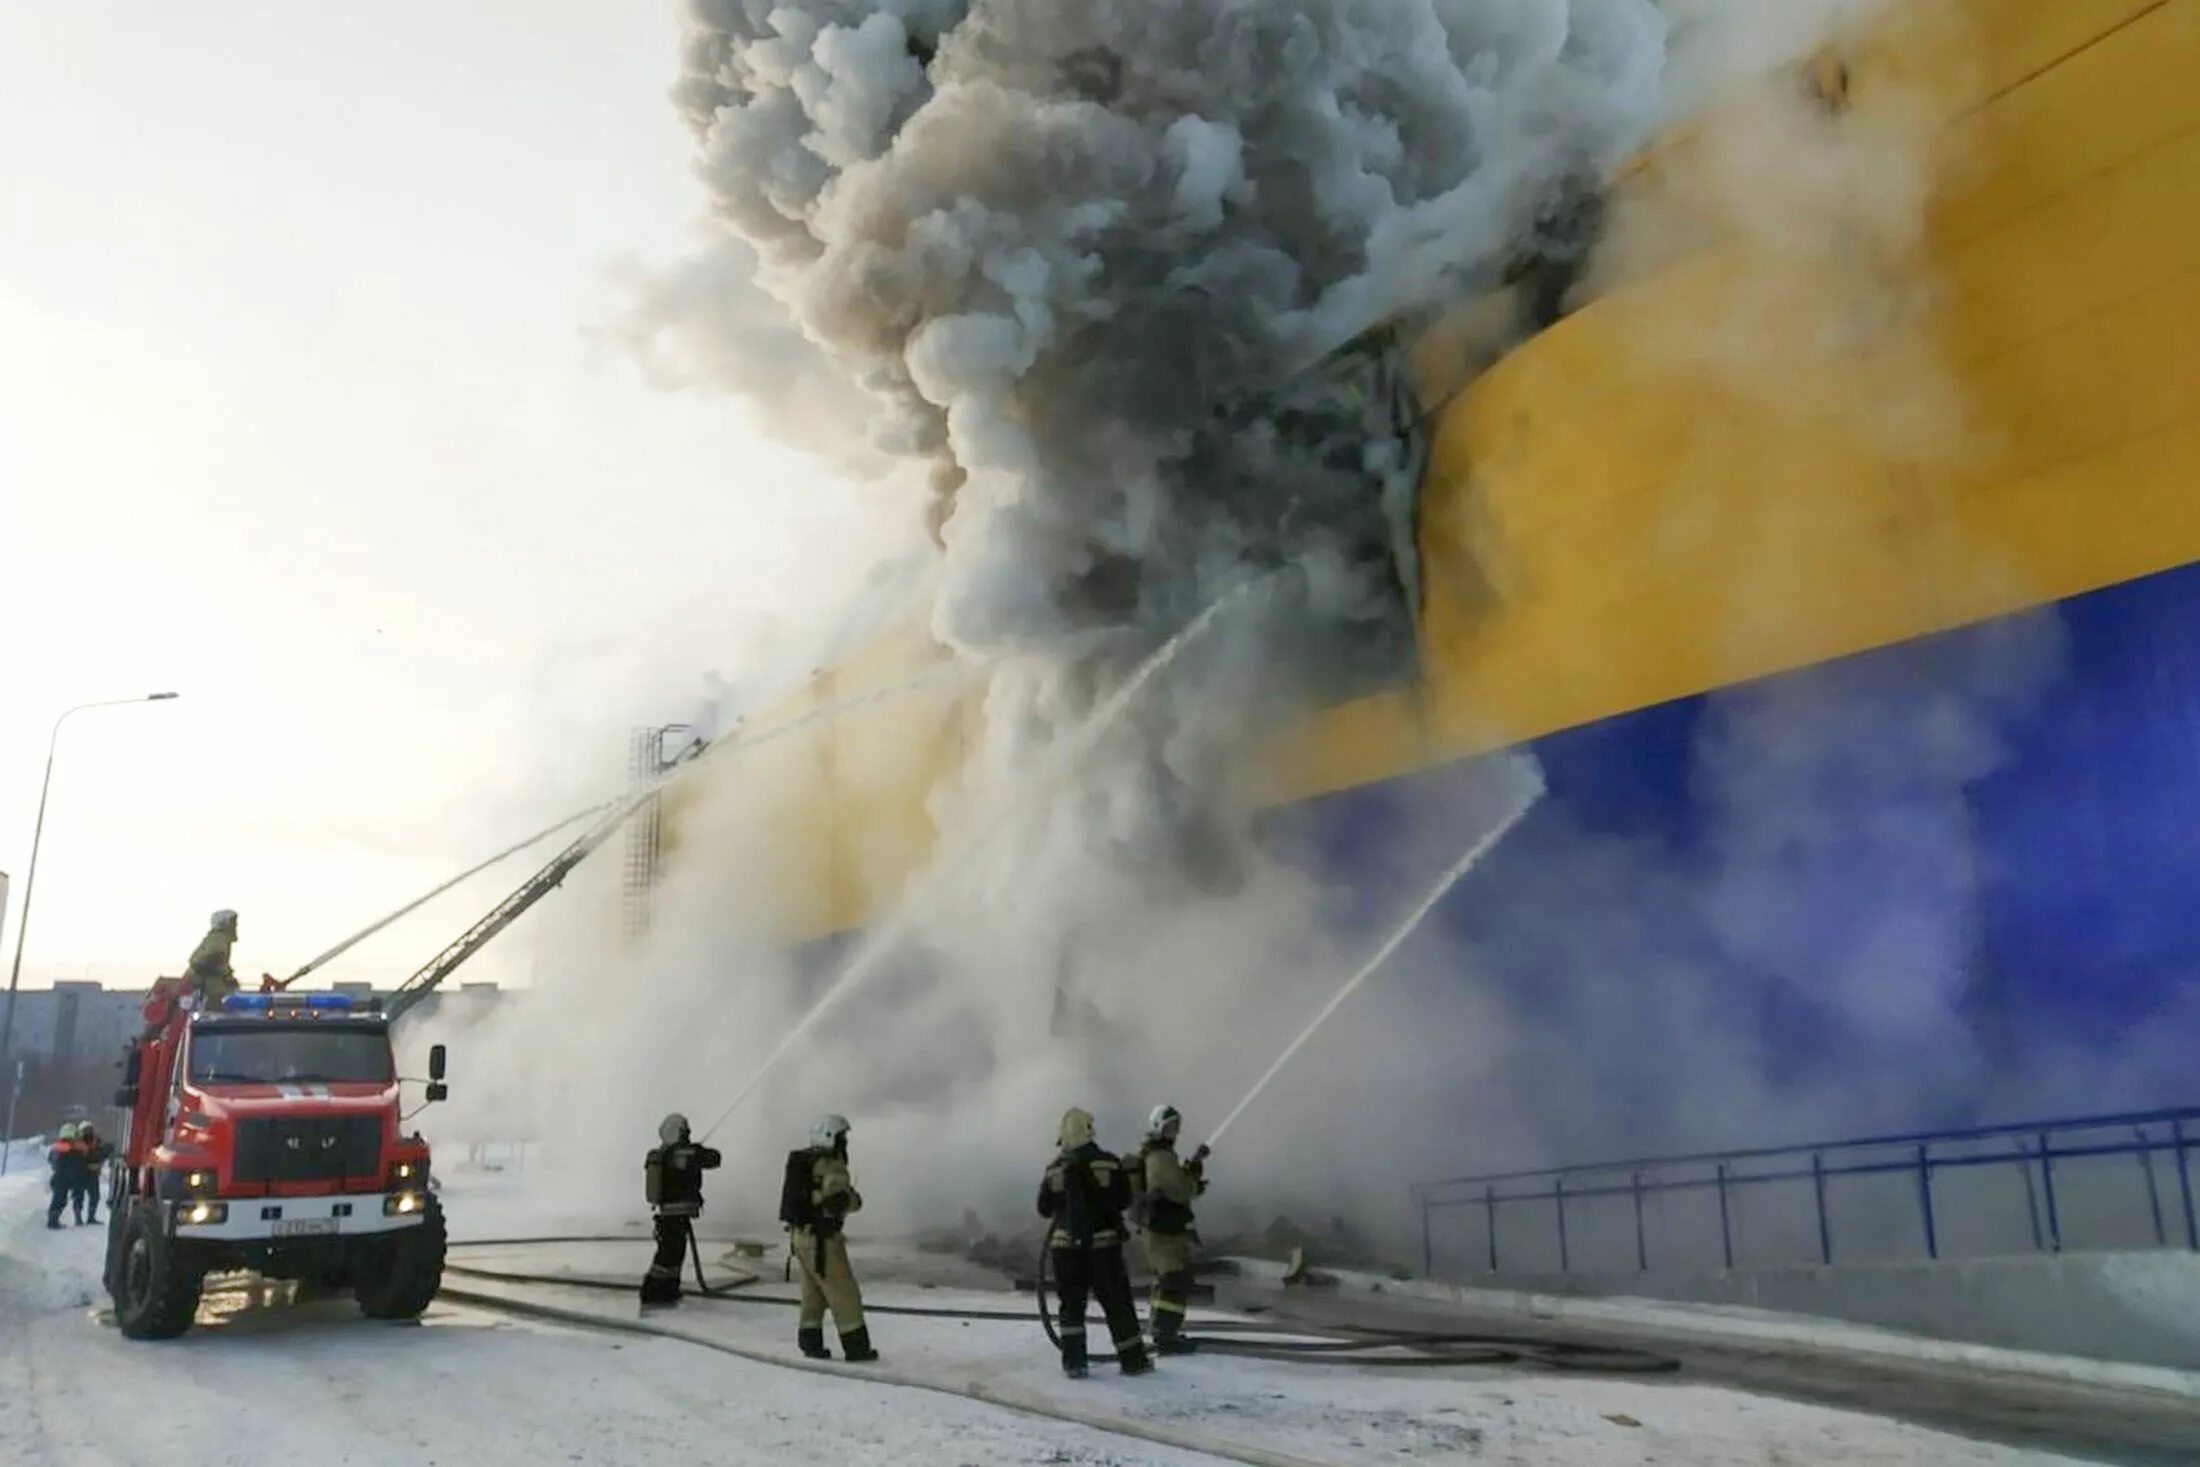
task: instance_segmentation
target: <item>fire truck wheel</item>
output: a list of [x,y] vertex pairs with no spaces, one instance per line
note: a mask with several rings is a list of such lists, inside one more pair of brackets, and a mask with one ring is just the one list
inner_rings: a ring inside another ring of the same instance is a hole
[[354,1294],[362,1313],[374,1319],[415,1319],[428,1307],[440,1289],[446,1246],[446,1229],[438,1200],[429,1196],[419,1226],[398,1233],[354,1268]]
[[200,1298],[202,1275],[180,1244],[163,1230],[158,1204],[138,1201],[129,1206],[129,1215],[122,1230],[115,1315],[122,1334],[131,1339],[168,1339],[184,1334],[193,1321]]

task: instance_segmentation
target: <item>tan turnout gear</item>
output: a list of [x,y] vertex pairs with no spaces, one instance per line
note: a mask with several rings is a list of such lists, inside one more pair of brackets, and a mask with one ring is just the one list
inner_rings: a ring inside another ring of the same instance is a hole
[[[1196,1235],[1162,1235],[1148,1230],[1142,1233],[1141,1239],[1149,1269],[1158,1280],[1174,1273],[1189,1273],[1197,1252]],[[1156,1308],[1163,1308],[1157,1281]],[[1182,1313],[1182,1304],[1176,1304],[1176,1312]]]
[[190,955],[185,977],[186,986],[201,997],[202,1007],[211,1007],[237,991],[239,986],[231,965],[231,953],[237,938],[234,914],[225,914],[227,921],[217,920]]
[[[1141,1240],[1154,1281],[1151,1294],[1151,1320],[1156,1349],[1162,1353],[1177,1353],[1191,1346],[1179,1338],[1190,1300],[1198,1242],[1192,1205],[1205,1189],[1203,1170],[1204,1148],[1187,1163],[1174,1148],[1181,1121],[1172,1108],[1160,1106],[1139,1160],[1143,1188],[1140,1208]],[[1165,1111],[1168,1124],[1160,1124]]]
[[817,1332],[821,1340],[824,1317],[829,1309],[836,1329],[844,1339],[865,1326],[859,1285],[852,1272],[844,1238],[836,1235],[820,1240],[808,1233],[793,1234],[796,1261],[803,1280],[798,1325],[801,1330]]
[[852,1270],[842,1229],[844,1218],[863,1206],[845,1158],[833,1151],[814,1149],[810,1166],[810,1214],[818,1220],[814,1226],[789,1229],[790,1248],[802,1278],[798,1325],[798,1344],[805,1356],[824,1357],[823,1322],[828,1309],[842,1342],[844,1357],[852,1361],[874,1358],[863,1313],[860,1288]]

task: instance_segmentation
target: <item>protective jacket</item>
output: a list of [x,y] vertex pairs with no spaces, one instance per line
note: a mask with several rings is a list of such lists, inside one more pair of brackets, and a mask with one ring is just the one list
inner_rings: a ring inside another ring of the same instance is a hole
[[1172,1142],[1157,1139],[1146,1142],[1140,1156],[1143,1186],[1143,1223],[1149,1232],[1164,1236],[1186,1235],[1194,1232],[1193,1201],[1206,1190],[1201,1161],[1184,1162],[1178,1155]]
[[875,1359],[863,1313],[860,1286],[853,1273],[843,1232],[847,1216],[863,1207],[862,1197],[853,1184],[850,1166],[839,1148],[809,1148],[808,1185],[800,1224],[790,1224],[790,1247],[803,1279],[798,1314],[798,1346],[807,1357],[823,1358],[823,1319],[829,1308],[842,1341],[844,1357],[852,1363]]
[[1038,1193],[1037,1211],[1052,1223],[1046,1246],[1055,1249],[1095,1250],[1120,1247],[1125,1237],[1124,1214],[1131,1202],[1130,1178],[1120,1159],[1099,1147],[1096,1142],[1089,1142],[1061,1152],[1046,1170]]
[[210,929],[191,954],[185,974],[186,986],[201,995],[204,1004],[211,1006],[237,991],[239,986],[231,965],[231,954],[236,938],[234,931],[218,927]]
[[848,1215],[863,1208],[862,1196],[853,1185],[851,1170],[846,1160],[834,1150],[811,1148],[807,1208],[808,1225],[803,1230],[821,1237],[834,1236],[842,1231]]
[[89,1174],[85,1150],[73,1136],[56,1141],[49,1149],[48,1154],[52,1187],[64,1191],[72,1191],[86,1184]]
[[652,1147],[645,1159],[645,1192],[654,1212],[663,1217],[696,1217],[702,1210],[702,1172],[720,1166],[722,1158],[718,1151],[691,1141],[681,1141],[669,1146]]

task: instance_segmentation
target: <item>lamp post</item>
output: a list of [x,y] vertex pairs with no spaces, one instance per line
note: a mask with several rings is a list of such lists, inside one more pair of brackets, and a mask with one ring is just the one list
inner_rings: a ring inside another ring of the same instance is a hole
[[[42,832],[59,733],[63,724],[73,714],[91,709],[172,700],[180,695],[171,691],[124,699],[98,701],[67,708],[56,718],[49,739],[49,747],[34,826],[33,844],[26,876],[22,906],[18,914],[15,951],[8,985],[6,1013],[0,1020],[0,1076],[8,1073],[17,996]],[[7,1147],[0,1144],[0,1174],[4,1174],[7,1163]]]

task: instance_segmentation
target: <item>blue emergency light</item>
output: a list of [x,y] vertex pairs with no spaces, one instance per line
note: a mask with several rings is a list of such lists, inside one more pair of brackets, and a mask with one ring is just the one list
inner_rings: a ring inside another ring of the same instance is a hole
[[239,994],[229,995],[223,1002],[226,1009],[243,1012],[267,1012],[277,1008],[350,1012],[354,1006],[350,995],[332,993],[313,993],[296,995],[274,994]]

